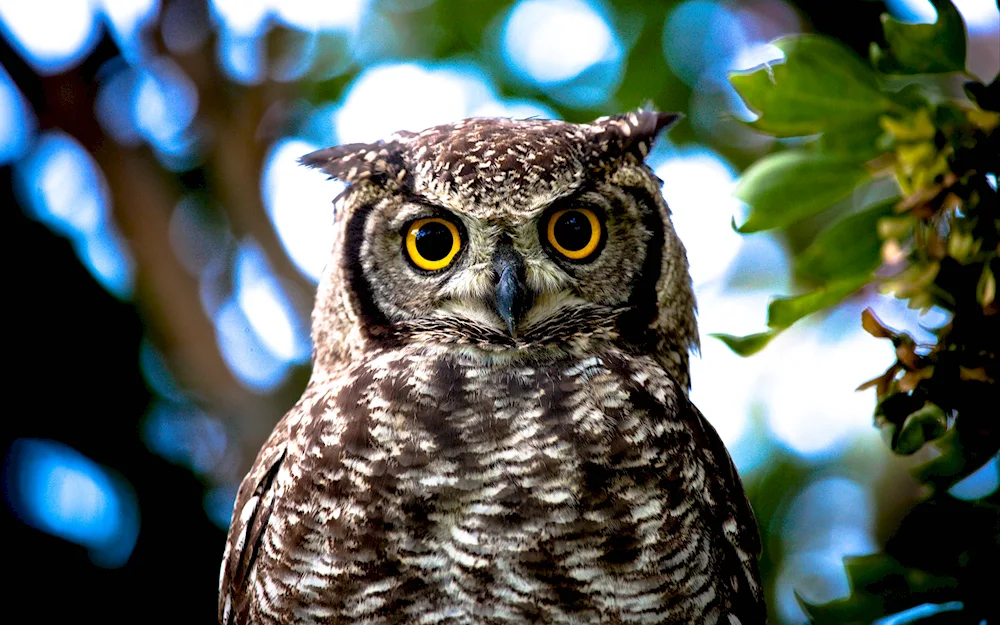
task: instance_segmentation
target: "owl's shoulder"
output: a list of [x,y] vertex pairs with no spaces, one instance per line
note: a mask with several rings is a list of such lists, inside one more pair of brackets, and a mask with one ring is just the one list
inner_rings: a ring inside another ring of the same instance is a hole
[[[273,555],[279,550],[284,550],[288,545],[277,545],[275,541],[295,540],[287,530],[289,513],[295,514],[294,504],[309,498],[303,495],[314,485],[309,478],[309,456],[306,452],[310,440],[320,440],[325,422],[332,418],[330,397],[335,397],[343,381],[335,378],[324,384],[311,384],[296,404],[284,415],[260,450],[250,470],[244,478],[237,492],[220,574],[219,621],[224,625],[235,625],[249,622],[261,584],[274,584],[281,571],[272,570],[281,563]],[[281,531],[271,531],[278,524]]]
[[[701,504],[703,512],[715,535],[724,540],[727,547],[720,551],[726,563],[718,563],[721,568],[732,572],[733,594],[731,609],[744,623],[764,623],[766,616],[761,581],[756,563],[761,553],[762,547],[755,516],[734,463],[717,431],[694,404],[686,391],[686,384],[681,384],[651,355],[624,355],[604,358],[605,365],[628,384],[631,411],[643,413],[645,421],[651,424],[651,445],[665,453],[670,460],[681,450],[686,465],[684,485]],[[668,491],[675,482],[668,477],[661,487]]]

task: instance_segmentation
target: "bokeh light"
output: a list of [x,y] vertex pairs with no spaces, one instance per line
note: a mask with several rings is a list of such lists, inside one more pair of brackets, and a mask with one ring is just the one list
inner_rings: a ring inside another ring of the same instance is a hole
[[678,4],[668,15],[662,31],[662,47],[667,63],[678,77],[693,89],[689,105],[691,124],[700,134],[722,143],[746,149],[762,150],[774,140],[750,131],[739,121],[751,121],[754,117],[726,79],[730,72],[746,70],[783,58],[780,50],[766,42],[783,35],[797,32],[801,29],[797,15],[782,0],[768,0],[742,6],[710,0],[691,0]]
[[[941,604],[923,604],[895,615],[878,619],[871,624],[874,625],[905,625],[913,623],[918,623],[925,617],[929,617],[934,615],[962,610],[963,606],[962,602],[954,601]],[[984,625],[985,620],[978,625]]]
[[0,167],[21,157],[27,151],[35,131],[36,121],[33,114],[8,73],[0,65]]
[[740,56],[751,43],[750,36],[737,14],[725,3],[708,0],[692,0],[682,3],[672,10],[664,25],[663,38],[663,49],[668,63],[675,74],[690,86],[694,86],[704,79],[723,84],[734,60]]
[[221,353],[226,363],[242,384],[251,390],[262,393],[272,390],[284,381],[288,373],[290,363],[277,357],[267,349],[257,334],[252,331],[251,324],[245,313],[234,299],[224,301],[215,314],[213,319]]
[[219,528],[223,530],[227,530],[230,524],[237,492],[236,486],[231,484],[225,484],[211,488],[206,491],[203,501],[203,506],[206,514],[211,521]]
[[250,85],[259,83],[265,78],[264,49],[263,43],[256,32],[246,33],[234,28],[225,27],[219,34],[218,55],[219,63],[228,78],[239,84]]
[[299,139],[283,139],[274,146],[267,157],[262,180],[262,194],[270,219],[286,252],[298,268],[314,282],[318,282],[330,253],[333,239],[333,199],[345,188],[341,182],[326,180],[326,176],[301,166],[299,158],[321,147]]
[[786,508],[781,519],[781,547],[787,555],[777,578],[775,590],[778,608],[785,622],[802,622],[804,616],[793,593],[798,593],[811,603],[819,603],[845,596],[850,592],[843,564],[844,556],[869,554],[877,549],[873,534],[874,523],[871,498],[864,485],[843,477],[826,477],[810,483]]
[[309,356],[311,348],[307,333],[298,319],[293,307],[261,248],[252,241],[241,242],[238,248],[235,266],[235,297],[256,336],[272,355],[286,362],[302,362]]
[[576,0],[524,0],[513,9],[505,26],[504,43],[511,65],[537,83],[545,85],[564,82],[578,76],[592,65],[620,55],[614,34],[606,20],[589,4]]
[[304,30],[342,30],[353,32],[358,28],[371,0],[339,0],[332,2],[321,0],[272,0],[271,4],[276,18],[287,25]]
[[219,465],[223,458],[227,449],[227,434],[224,424],[191,405],[161,401],[154,404],[146,415],[143,427],[143,439],[151,451],[175,463],[186,467],[199,474],[209,473]]
[[187,132],[195,116],[198,105],[198,90],[175,62],[161,57],[147,63],[138,76],[133,97],[133,113],[137,129],[156,151],[170,157],[183,157],[192,146],[193,140]]
[[160,0],[99,0],[103,5],[104,12],[108,25],[117,45],[125,58],[134,64],[149,55],[148,43],[143,36],[144,31],[155,23],[160,9]]
[[0,0],[0,29],[7,40],[39,74],[57,74],[74,66],[91,51],[97,42],[99,34],[98,15],[95,3],[76,0]]
[[266,21],[270,12],[271,4],[270,0],[211,0],[210,4],[213,16],[225,29],[237,32],[249,37],[259,35],[266,25]]
[[[990,36],[1000,33],[1000,8],[996,3],[989,0],[954,0],[954,4],[961,14],[970,34]],[[912,5],[922,4],[926,7],[930,3],[929,0],[897,0],[897,2]],[[924,21],[929,14],[924,10],[919,10],[920,21]]]
[[[744,205],[731,196],[737,178],[734,168],[716,152],[704,147],[672,148],[665,141],[647,159],[663,183],[662,192],[671,210],[671,219],[685,247],[699,308],[700,353],[691,359],[692,398],[716,429],[733,454],[739,470],[749,472],[767,458],[766,443],[755,436],[748,436],[752,406],[763,405],[764,397],[760,394],[761,374],[766,368],[738,356],[709,334],[716,332],[749,334],[760,330],[764,323],[768,291],[787,289],[788,269],[783,251],[767,236],[744,239],[731,228],[731,218],[740,218]],[[743,265],[752,266],[758,291],[737,291],[725,288],[729,276]]]
[[982,499],[995,493],[1000,485],[1000,456],[995,456],[973,473],[955,485],[949,490],[949,494],[956,498],[969,501]]
[[114,222],[109,219],[108,190],[102,174],[90,154],[73,138],[59,131],[48,131],[40,136],[31,153],[17,164],[15,170],[21,197],[30,216],[44,223],[57,233],[70,239],[81,261],[104,287],[120,298],[130,297],[134,279],[134,264],[129,251]]
[[140,344],[138,358],[139,369],[147,386],[159,397],[175,403],[181,403],[187,399],[176,381],[162,355],[148,338],[144,338]]
[[224,359],[231,370],[244,385],[257,392],[268,392],[284,381],[292,365],[305,360],[310,353],[311,346],[303,320],[299,320],[284,290],[260,247],[253,240],[244,240],[237,247],[232,295],[219,305],[208,310],[213,316],[217,339]]
[[[987,32],[998,33],[996,26],[1000,26],[1000,13],[995,2],[988,0],[953,0],[956,7],[961,14],[970,33]],[[913,23],[932,23],[936,21],[937,13],[932,2],[928,0],[886,0],[886,5],[893,15],[902,20]]]
[[128,561],[136,542],[139,530],[139,512],[134,493],[126,482],[71,448],[55,441],[38,439],[19,439],[14,442],[5,460],[4,487],[8,502],[21,519],[40,530],[71,542],[87,547],[92,561],[100,567],[121,567]]
[[[861,382],[879,375],[893,363],[894,355],[859,329],[853,329],[834,340],[824,340],[822,326],[812,331],[807,327],[793,328],[775,340],[774,344],[781,352],[780,362],[773,362],[763,383],[769,414],[768,425],[775,440],[793,452],[814,460],[827,459],[847,450],[859,436],[877,439],[877,433],[872,426],[873,392],[856,392],[855,388]],[[822,428],[816,427],[816,423],[824,423]]]
[[623,47],[608,18],[606,10],[599,3],[580,0],[520,0],[509,13],[503,26],[502,39],[503,58],[515,75],[541,88],[558,101],[569,106],[595,106],[606,101],[621,79]]
[[[463,118],[489,115],[515,117],[527,117],[547,114],[551,110],[522,99],[507,103],[501,100],[486,73],[475,65],[463,62],[431,63],[388,63],[364,70],[347,89],[343,102],[333,114],[334,142],[339,143],[365,142],[387,137],[397,130],[419,131],[427,127],[450,122]],[[406,94],[406,106],[400,106],[398,96],[401,92]]]
[[[730,227],[732,218],[740,220],[744,210],[743,204],[732,196],[737,174],[733,167],[722,157],[711,149],[698,146],[691,146],[683,149],[653,153],[650,163],[656,174],[663,182],[662,192],[672,212],[671,219],[686,249],[693,282],[696,288],[722,278],[740,249],[743,238]],[[660,153],[666,153],[665,158],[658,162]]]

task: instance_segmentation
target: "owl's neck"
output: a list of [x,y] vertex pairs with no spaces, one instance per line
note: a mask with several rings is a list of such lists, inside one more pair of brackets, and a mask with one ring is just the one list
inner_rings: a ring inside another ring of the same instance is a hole
[[676,384],[679,390],[686,393],[689,386],[689,345],[674,345],[667,342],[636,344],[623,339],[613,321],[614,315],[605,315],[603,323],[574,328],[558,325],[541,327],[518,337],[512,337],[490,327],[461,324],[459,328],[450,323],[411,322],[397,325],[392,333],[375,336],[356,330],[336,343],[339,348],[351,348],[345,357],[330,358],[330,352],[318,348],[317,353],[325,353],[328,359],[314,362],[313,382],[318,383],[340,375],[354,366],[407,351],[420,359],[456,361],[485,368],[498,367],[549,365],[607,357],[619,357],[622,353],[648,358],[657,363]]

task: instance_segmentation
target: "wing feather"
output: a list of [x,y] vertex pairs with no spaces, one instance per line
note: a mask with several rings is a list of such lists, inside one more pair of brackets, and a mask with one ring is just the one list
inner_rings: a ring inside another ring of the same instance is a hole
[[238,493],[223,559],[220,584],[219,621],[225,625],[239,625],[244,623],[248,610],[248,584],[260,551],[262,539],[277,498],[275,479],[286,456],[285,445],[265,447],[250,474],[243,482]]
[[762,546],[755,516],[736,468],[723,442],[715,429],[689,399],[685,398],[686,410],[691,417],[690,421],[705,456],[707,484],[721,534],[731,546],[736,561],[730,565],[742,574],[742,579],[736,580],[737,595],[736,600],[731,608],[740,622],[748,624],[766,623],[766,611],[757,561],[761,554]]

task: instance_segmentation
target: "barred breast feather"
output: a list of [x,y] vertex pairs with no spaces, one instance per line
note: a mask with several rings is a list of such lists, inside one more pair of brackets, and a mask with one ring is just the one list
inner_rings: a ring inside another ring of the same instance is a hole
[[327,380],[314,381],[296,407],[279,424],[239,491],[221,574],[220,622],[227,625],[296,623],[389,625],[416,624],[624,623],[749,625],[765,621],[756,561],[761,548],[754,518],[730,459],[718,435],[654,358],[608,347],[588,354],[519,361],[475,352],[417,347],[374,351]]

